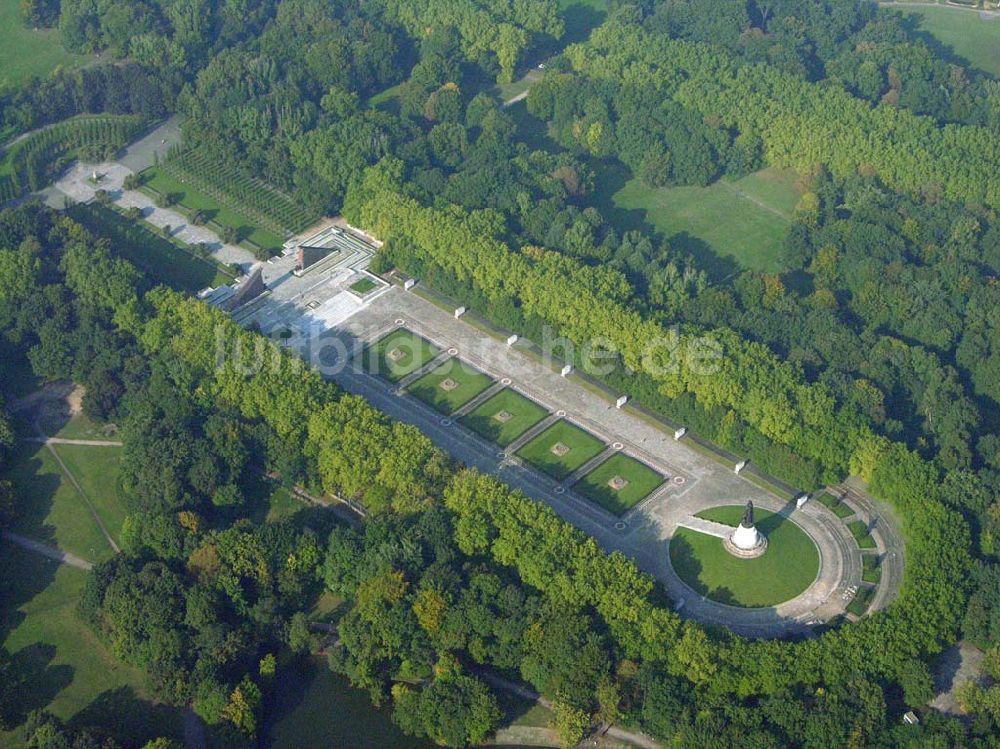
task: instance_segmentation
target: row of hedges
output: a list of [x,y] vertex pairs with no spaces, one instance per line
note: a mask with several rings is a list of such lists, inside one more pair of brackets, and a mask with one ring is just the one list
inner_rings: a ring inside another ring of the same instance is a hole
[[283,193],[259,180],[250,179],[233,168],[222,164],[197,148],[175,150],[161,165],[162,170],[182,183],[188,184],[227,207],[246,215],[261,227],[282,236],[299,232],[318,221],[320,217],[310,212]]
[[27,192],[35,192],[45,187],[54,175],[71,158],[80,157],[90,160],[101,160],[110,157],[130,141],[143,129],[146,121],[139,115],[103,115],[75,118],[42,129],[13,144],[4,155],[0,168],[0,205],[22,196]]

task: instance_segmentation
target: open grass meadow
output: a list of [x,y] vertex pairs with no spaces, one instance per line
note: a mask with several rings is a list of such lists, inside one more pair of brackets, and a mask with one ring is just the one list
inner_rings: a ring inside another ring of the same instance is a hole
[[370,373],[380,375],[393,382],[397,382],[424,366],[440,353],[440,349],[432,343],[412,332],[404,329],[398,329],[381,338],[366,349],[363,355],[364,369]]
[[239,237],[240,241],[247,240],[273,253],[281,252],[284,240],[275,234],[255,226],[249,219],[230,209],[222,206],[219,202],[170,176],[162,168],[154,166],[142,172],[143,185],[158,193],[175,195],[180,206],[190,211],[202,211],[208,221],[212,221],[235,230]]
[[461,420],[462,424],[483,437],[490,440],[503,447],[507,446],[548,415],[548,411],[533,401],[513,390],[505,389],[487,400],[474,409]]
[[[819,570],[819,552],[811,538],[793,522],[768,511],[757,509],[755,513],[756,527],[768,538],[768,548],[762,556],[752,559],[737,558],[725,550],[721,539],[686,528],[678,528],[671,539],[669,549],[670,562],[683,581],[697,593],[717,602],[740,607],[770,607],[791,599],[803,592],[813,583]],[[698,513],[698,517],[736,527],[739,523],[744,510],[743,506],[720,506]]]
[[561,481],[604,450],[605,446],[603,442],[584,430],[564,420],[552,425],[517,451],[517,455],[545,473]]
[[[606,460],[586,475],[574,486],[574,490],[615,515],[622,515],[647,497],[663,484],[664,477],[643,463],[629,456],[619,453]],[[617,489],[614,484],[619,479],[628,483]]]
[[715,277],[744,268],[773,274],[785,270],[781,257],[783,241],[800,195],[796,185],[797,177],[794,171],[768,168],[733,182],[721,180],[707,187],[679,187],[649,188],[636,178],[629,179],[614,192],[602,198],[621,213],[638,212],[642,220],[664,236],[674,249],[691,254],[708,267],[718,266]]
[[458,358],[451,358],[409,385],[407,389],[412,395],[444,414],[451,414],[477,396],[492,385],[493,381],[490,377],[475,369]]
[[[111,557],[113,552],[85,502],[59,467],[47,447],[34,443],[21,443],[4,477],[12,481],[22,502],[13,530],[34,540],[54,546],[93,562],[103,561]],[[104,483],[108,495],[114,497],[114,483]],[[93,480],[103,480],[99,475]]]
[[66,467],[74,476],[107,529],[116,542],[121,546],[121,532],[127,512],[125,505],[118,497],[116,487],[120,464],[121,449],[116,447],[103,447],[76,445],[55,445],[53,447]]
[[[116,660],[87,627],[76,617],[75,610],[86,581],[86,572],[65,566],[0,540],[0,552],[7,589],[0,619],[0,642],[12,654],[16,671],[26,682],[19,692],[22,702],[18,706],[17,723],[32,709],[46,709],[70,723],[107,727],[127,746],[139,746],[156,736],[183,737],[180,716],[176,709],[153,703],[146,693],[142,674]],[[23,746],[20,736],[15,732],[0,732],[0,749],[12,749]]]
[[0,0],[0,91],[20,86],[33,77],[45,77],[57,67],[72,68],[86,63],[90,58],[85,55],[79,55],[68,52],[62,46],[58,29],[30,29],[23,24],[20,8],[20,0]]
[[134,264],[150,278],[175,290],[193,294],[206,287],[223,285],[231,282],[232,278],[222,273],[212,261],[196,256],[142,222],[133,222],[112,208],[92,203],[75,205],[70,210],[70,215],[97,236],[109,239],[112,251]]
[[984,19],[975,11],[948,6],[929,5],[925,6],[890,6],[914,19],[917,29],[925,32],[945,48],[947,53],[996,78],[1000,78],[1000,18]]

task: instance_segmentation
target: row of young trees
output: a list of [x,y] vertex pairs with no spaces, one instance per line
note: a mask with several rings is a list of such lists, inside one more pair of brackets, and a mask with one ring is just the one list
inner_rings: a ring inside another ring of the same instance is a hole
[[0,93],[0,141],[4,142],[20,134],[82,114],[138,115],[147,121],[154,121],[163,117],[172,109],[177,83],[159,72],[133,63],[123,62],[118,64],[101,64],[70,71],[59,69],[50,77],[8,92]]
[[141,117],[133,115],[103,116],[77,118],[56,124],[32,133],[9,148],[5,154],[2,164],[9,173],[0,176],[0,204],[21,196],[28,191],[38,191],[48,184],[56,171],[61,168],[70,154],[92,161],[100,161],[114,154],[132,139],[145,123]]

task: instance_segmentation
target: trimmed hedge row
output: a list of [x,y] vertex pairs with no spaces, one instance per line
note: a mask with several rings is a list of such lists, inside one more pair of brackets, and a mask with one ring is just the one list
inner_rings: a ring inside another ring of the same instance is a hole
[[146,124],[145,119],[137,115],[102,115],[102,116],[74,118],[42,129],[17,142],[8,149],[0,166],[0,204],[19,198],[27,192],[35,192],[43,188],[64,160],[76,155],[94,158],[105,158],[126,145]]

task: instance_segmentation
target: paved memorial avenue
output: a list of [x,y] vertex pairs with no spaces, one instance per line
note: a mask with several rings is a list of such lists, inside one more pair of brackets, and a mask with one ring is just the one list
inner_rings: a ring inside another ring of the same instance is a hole
[[[361,395],[392,418],[415,425],[438,445],[464,464],[498,476],[531,497],[545,502],[566,520],[595,538],[604,549],[625,553],[665,586],[682,614],[705,622],[724,624],[740,634],[768,637],[803,631],[841,615],[861,583],[862,557],[845,523],[816,501],[799,508],[775,495],[639,417],[546,365],[521,345],[494,338],[410,290],[391,285],[365,271],[375,246],[340,222],[331,222],[301,243],[329,249],[331,253],[304,272],[296,272],[296,239],[287,244],[285,254],[260,266],[267,291],[232,312],[234,319],[285,343],[350,392]],[[771,608],[743,608],[715,602],[697,594],[682,581],[669,562],[668,545],[677,526],[698,527],[697,512],[721,505],[743,505],[749,498],[756,506],[783,515],[805,531],[817,546],[821,565],[814,583],[799,596]],[[619,452],[638,460],[666,478],[660,487],[619,518],[574,491],[571,484],[594,465]],[[514,455],[523,444],[560,419],[582,428],[602,441],[606,448],[560,483]],[[505,387],[526,396],[550,413],[504,449],[461,426],[457,419]],[[455,412],[446,415],[409,395],[405,387],[453,356],[492,379],[494,383]],[[430,361],[395,383],[364,370],[362,350],[396,329],[420,335],[440,350]],[[880,607],[886,605],[900,582],[890,574],[879,587]],[[229,288],[202,292],[208,302],[232,295]],[[350,288],[366,277],[375,287],[363,295]],[[882,531],[892,549],[897,547],[894,528],[883,523]],[[887,551],[886,541],[878,537],[879,552]]]

